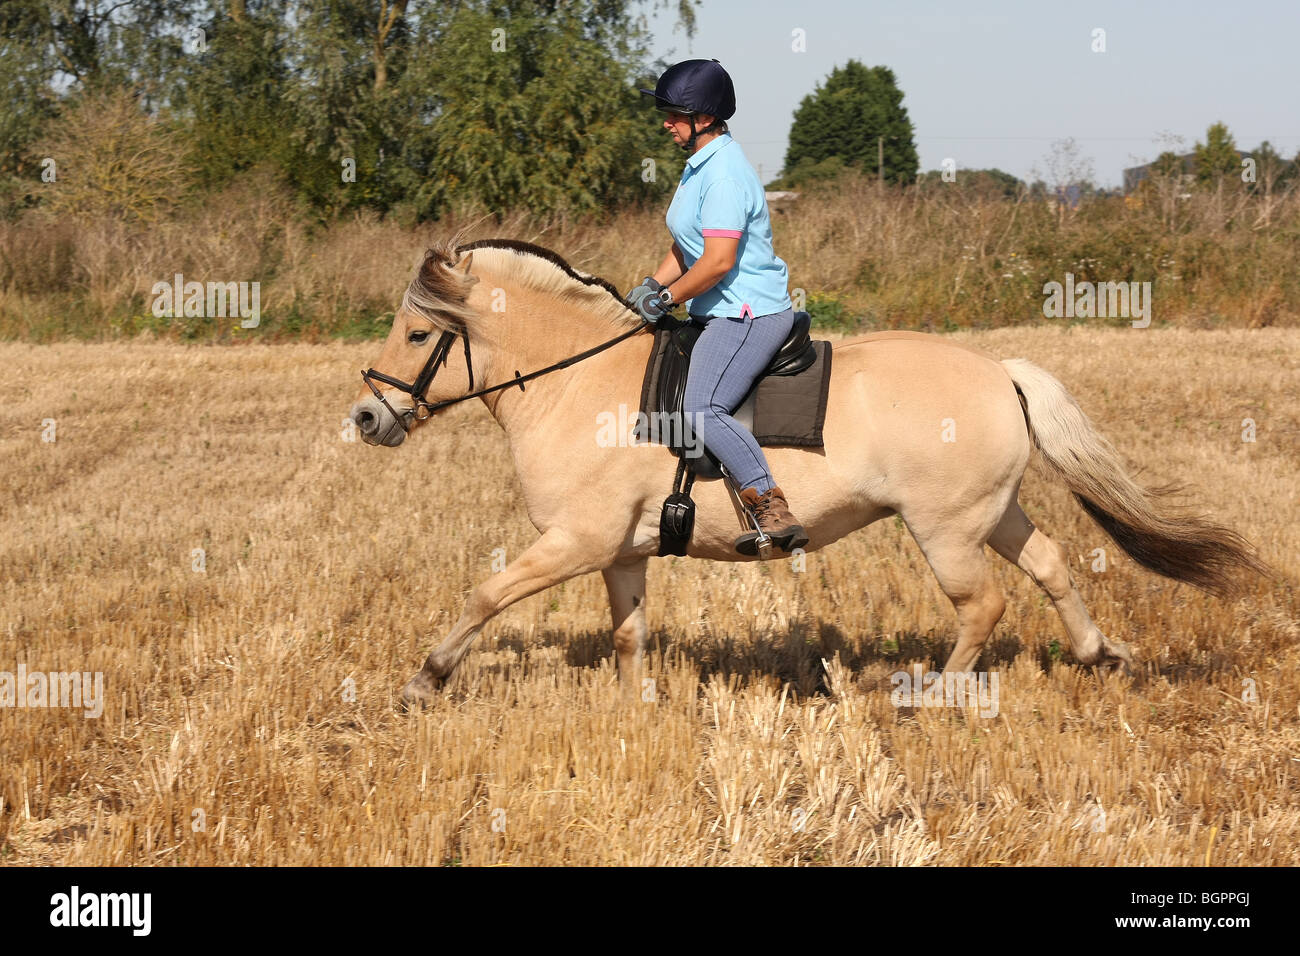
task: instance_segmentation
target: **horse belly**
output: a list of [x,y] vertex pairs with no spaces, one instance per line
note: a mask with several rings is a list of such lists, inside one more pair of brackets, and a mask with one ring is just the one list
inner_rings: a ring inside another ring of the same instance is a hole
[[[1004,492],[1008,483],[1020,480],[1030,452],[1023,416],[1009,377],[996,360],[935,337],[912,334],[868,339],[835,350],[822,449],[780,447],[764,448],[772,475],[810,539],[810,552],[878,519],[919,507],[958,509]],[[725,560],[748,560],[734,553],[734,540],[743,530],[737,510],[721,481],[697,482],[692,495],[697,502],[696,525],[688,555]]]

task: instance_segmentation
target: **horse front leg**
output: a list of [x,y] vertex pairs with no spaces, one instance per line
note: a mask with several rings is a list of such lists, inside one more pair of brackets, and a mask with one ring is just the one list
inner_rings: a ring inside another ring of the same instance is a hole
[[644,606],[648,558],[642,557],[613,564],[602,571],[610,602],[613,627],[613,641],[617,654],[618,673],[621,683],[628,687],[638,688],[648,631]]
[[561,529],[553,529],[548,531],[503,571],[490,577],[474,590],[451,632],[428,656],[421,670],[404,687],[400,698],[407,707],[428,702],[450,678],[487,621],[515,602],[573,577],[596,570],[608,562],[609,558]]

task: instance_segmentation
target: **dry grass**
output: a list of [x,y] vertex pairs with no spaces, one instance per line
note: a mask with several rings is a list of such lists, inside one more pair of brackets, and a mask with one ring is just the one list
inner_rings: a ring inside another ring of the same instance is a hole
[[[1297,864],[1300,860],[1300,701],[1297,601],[1298,334],[1293,330],[1198,332],[1038,329],[962,334],[1005,356],[1022,355],[1054,371],[1149,480],[1192,479],[1206,508],[1250,537],[1287,577],[1227,603],[1149,575],[1110,548],[1107,572],[1092,573],[1090,551],[1107,543],[1062,490],[1028,477],[1025,509],[1070,550],[1081,593],[1102,628],[1133,645],[1144,663],[1135,681],[1103,680],[1055,658],[1060,623],[1030,581],[995,557],[1009,604],[980,665],[1001,675],[999,716],[891,707],[888,675],[913,661],[942,662],[954,641],[954,615],[907,533],[888,520],[810,556],[804,574],[784,562],[748,566],[652,561],[650,591],[655,702],[624,698],[615,685],[603,583],[593,574],[518,604],[489,625],[449,694],[421,717],[397,714],[393,696],[458,613],[466,591],[488,574],[494,547],[515,555],[532,539],[503,437],[480,404],[451,410],[438,429],[395,451],[342,442],[342,419],[375,344],[218,349],[161,344],[0,345],[9,374],[0,389],[4,532],[0,542],[0,669],[103,671],[108,705],[98,720],[74,710],[0,710],[0,861],[22,864],[1142,864]],[[1258,443],[1240,441],[1242,418],[1258,422]],[[41,443],[43,418],[57,419],[57,442]],[[192,548],[206,549],[206,573],[192,571]],[[1259,702],[1242,702],[1243,679],[1256,681]]]
[[[775,249],[789,266],[791,287],[806,294],[801,303],[820,325],[838,330],[906,328],[945,330],[1043,323],[1044,284],[1073,274],[1079,282],[1152,282],[1152,324],[1209,327],[1300,326],[1300,189],[1262,201],[1238,189],[1198,191],[1166,210],[1155,196],[1092,200],[1065,216],[1036,201],[998,201],[946,184],[880,192],[869,178],[850,173],[771,209]],[[412,228],[367,212],[317,225],[302,218],[287,194],[264,172],[250,174],[200,203],[176,211],[146,227],[103,216],[49,221],[40,209],[0,225],[0,340],[119,339],[142,331],[174,339],[228,341],[374,335],[375,320],[394,308],[424,247],[470,225],[470,238],[521,238],[554,248],[576,266],[628,289],[659,264],[670,246],[663,219],[677,176],[665,177],[662,202],[574,220],[512,212],[500,222],[470,207]],[[254,334],[217,318],[163,319],[152,315],[153,285],[179,274],[192,281],[259,281],[262,323]]]

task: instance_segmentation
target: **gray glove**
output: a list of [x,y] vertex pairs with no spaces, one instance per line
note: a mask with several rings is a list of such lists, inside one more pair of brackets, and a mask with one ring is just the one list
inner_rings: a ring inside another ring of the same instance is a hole
[[658,328],[660,323],[668,314],[668,310],[673,307],[666,304],[661,297],[663,293],[651,293],[640,298],[637,306],[637,310],[645,322],[654,328]]
[[652,277],[647,276],[642,283],[629,292],[625,298],[630,308],[640,312],[642,300],[649,295],[656,295],[663,289],[662,285]]

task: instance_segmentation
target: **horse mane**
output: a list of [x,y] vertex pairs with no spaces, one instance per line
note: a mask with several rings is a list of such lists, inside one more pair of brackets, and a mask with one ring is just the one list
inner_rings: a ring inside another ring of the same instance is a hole
[[578,271],[553,250],[524,241],[500,238],[482,239],[461,245],[458,235],[429,247],[417,273],[410,283],[403,297],[403,307],[433,323],[440,330],[456,331],[468,325],[477,315],[466,303],[475,279],[467,279],[453,268],[463,255],[470,252],[485,256],[489,268],[503,272],[526,287],[578,305],[597,317],[619,326],[630,326],[640,322],[640,317],[629,308],[616,288],[607,280]]

